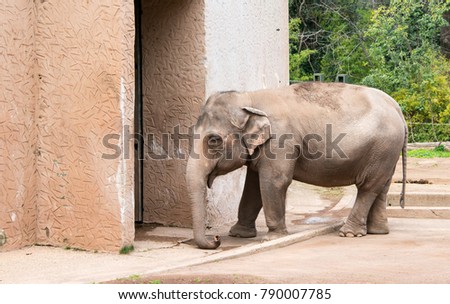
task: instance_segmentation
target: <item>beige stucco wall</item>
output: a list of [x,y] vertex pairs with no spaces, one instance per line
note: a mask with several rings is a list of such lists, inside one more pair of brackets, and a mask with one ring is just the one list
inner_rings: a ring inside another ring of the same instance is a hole
[[[193,124],[203,102],[205,94],[204,37],[204,0],[188,0],[184,1],[170,0],[145,0],[143,4],[142,28],[143,60],[143,107],[144,127],[147,143],[145,150],[147,156],[144,162],[144,221],[161,223],[166,225],[191,226],[191,210],[184,178],[189,148],[188,140],[182,140],[178,149],[174,145],[174,140],[165,141],[170,145],[166,145],[162,136],[176,133],[175,127],[179,126],[180,133],[187,134],[189,127]],[[147,140],[150,133],[154,135],[154,141]],[[168,156],[164,159],[155,159],[164,154]]]
[[[133,126],[134,92],[134,5],[132,0],[96,0],[88,1],[66,0],[29,1],[23,0],[10,0],[0,5],[0,15],[2,22],[7,21],[0,29],[0,36],[6,43],[1,45],[1,129],[2,143],[0,172],[2,173],[0,212],[1,224],[9,239],[2,250],[34,243],[76,247],[87,249],[115,251],[134,240],[134,200],[133,187],[134,161],[121,156],[114,159],[103,159],[102,153],[112,153],[103,146],[102,139],[107,134],[120,134],[126,125]],[[123,142],[116,142],[123,149]]]
[[36,11],[33,1],[2,0],[0,7],[0,230],[4,230],[8,240],[4,246],[0,246],[0,250],[17,248],[34,243],[36,238],[37,202],[37,189],[36,152],[38,140],[36,122],[37,72],[35,68],[36,57],[34,52],[35,38]]
[[134,240],[134,202],[133,185],[134,163],[132,159],[123,159],[124,155],[112,160],[102,158],[102,153],[108,152],[102,145],[102,138],[110,133],[120,134],[125,125],[133,126],[134,92],[134,5],[132,0],[103,0],[89,1],[67,0],[38,1],[38,25],[36,35],[40,85],[39,98],[40,114],[38,123],[40,136],[38,166],[41,187],[39,198],[37,238],[40,243],[106,250],[115,250]]

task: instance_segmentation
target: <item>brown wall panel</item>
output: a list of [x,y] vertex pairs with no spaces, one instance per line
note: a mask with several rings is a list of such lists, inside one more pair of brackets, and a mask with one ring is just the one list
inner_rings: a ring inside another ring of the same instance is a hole
[[[163,139],[163,134],[173,134],[175,126],[180,126],[180,131],[186,133],[198,114],[205,97],[204,36],[204,1],[192,0],[187,1],[165,0],[145,0],[143,4],[143,51],[144,131],[146,135],[153,134],[155,141],[151,142],[147,141],[146,153],[147,157],[144,162],[144,221],[162,223],[168,225],[187,226],[191,225],[191,213],[184,178],[187,159],[180,159],[179,154],[188,154],[189,145],[186,139],[182,143],[178,151],[171,140],[169,146],[165,145]],[[151,151],[158,155],[167,153],[170,158],[162,160],[153,159],[149,155]]]
[[67,0],[37,1],[36,53],[39,70],[39,146],[38,169],[40,180],[38,211],[37,242],[43,244],[60,245],[100,250],[114,251],[134,240],[134,229],[133,158],[124,159],[122,155],[114,159],[103,159],[102,153],[111,153],[102,143],[103,137],[109,134],[120,134],[125,125],[133,126],[134,84],[134,6],[132,0],[103,0],[89,1]]
[[0,7],[0,228],[6,235],[7,241],[0,249],[5,250],[17,248],[34,243],[36,238],[36,213],[37,191],[36,153],[37,143],[36,108],[37,86],[35,64],[36,59],[34,54],[36,13],[33,1],[2,0]]

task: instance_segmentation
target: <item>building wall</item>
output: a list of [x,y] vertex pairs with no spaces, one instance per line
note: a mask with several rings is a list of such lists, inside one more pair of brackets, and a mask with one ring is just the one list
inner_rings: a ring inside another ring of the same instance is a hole
[[[228,1],[223,0],[206,1],[205,9],[206,51],[206,97],[214,92],[228,90],[248,91],[285,86],[289,84],[288,0]],[[227,175],[219,177],[215,180],[212,191],[209,191],[209,226],[217,227],[236,220],[238,205],[241,195],[245,178],[245,168]]]
[[[115,251],[134,240],[134,176],[133,141],[123,136],[124,128],[133,133],[134,103],[134,7],[132,0],[3,0],[0,6],[0,173],[0,228],[7,236],[7,243],[0,250],[6,250],[36,243],[96,250]],[[188,133],[189,127],[193,125],[207,96],[218,90],[250,90],[287,85],[287,0],[224,1],[186,0],[143,0],[144,92],[144,124],[146,135],[153,134],[154,139],[146,150],[148,157],[145,161],[144,221],[181,226],[191,226],[191,214],[184,177],[189,145],[185,138],[177,148],[171,139],[166,147],[163,134]],[[217,226],[234,221],[243,181],[242,172],[218,178],[210,194],[210,225]],[[165,155],[167,159],[155,159]]]
[[7,238],[5,246],[0,246],[0,250],[18,248],[35,243],[36,236],[36,226],[37,214],[36,210],[37,196],[37,181],[36,160],[37,142],[36,109],[37,86],[36,57],[34,52],[35,38],[36,11],[33,0],[2,0],[0,7],[0,232],[3,231]]
[[204,37],[204,0],[188,0],[184,1],[170,0],[147,0],[142,2],[143,8],[142,24],[143,66],[143,103],[144,131],[147,139],[153,134],[153,140],[148,140],[145,149],[146,158],[144,162],[144,222],[156,222],[168,225],[191,226],[191,210],[184,178],[189,148],[188,140],[180,140],[180,146],[176,147],[173,140],[168,140],[167,136],[176,132],[175,127],[179,127],[180,133],[187,134],[189,127],[193,125],[203,103],[205,94]]
[[1,87],[1,130],[2,146],[0,171],[2,172],[0,212],[0,219],[8,238],[3,250],[35,243],[110,251],[115,251],[126,245],[131,244],[134,238],[134,163],[132,154],[127,158],[122,154],[112,159],[105,159],[103,153],[110,154],[114,151],[103,144],[103,137],[109,134],[116,134],[116,141],[110,141],[123,150],[124,142],[117,139],[126,125],[132,126],[134,111],[134,4],[132,0],[49,0],[43,1],[10,0],[0,5],[0,15],[2,22],[0,38],[6,40],[1,45]]

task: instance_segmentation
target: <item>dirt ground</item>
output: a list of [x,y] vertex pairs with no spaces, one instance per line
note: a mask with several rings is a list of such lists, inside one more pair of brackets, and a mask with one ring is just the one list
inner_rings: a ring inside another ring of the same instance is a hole
[[[450,264],[448,258],[450,254],[450,219],[430,219],[392,218],[390,222],[390,235],[371,235],[361,238],[341,238],[334,233],[282,248],[275,249],[245,257],[192,267],[171,272],[144,277],[135,276],[108,282],[108,283],[149,284],[244,284],[267,283],[408,283],[450,283]],[[425,180],[431,184],[450,185],[450,159],[423,159],[409,158],[407,175],[410,182]],[[401,163],[399,163],[393,180],[398,183],[402,177]]]
[[[445,184],[450,185],[450,158],[434,158],[430,159],[418,158],[408,158],[407,163],[407,180],[411,182],[417,182],[422,180],[428,183],[435,184]],[[402,178],[402,172],[401,161],[399,161],[397,165],[393,179],[393,181],[397,183],[401,182]]]
[[269,284],[271,282],[261,277],[237,274],[200,274],[196,275],[192,274],[177,274],[175,275],[164,275],[145,277],[132,277],[106,282],[108,284]]

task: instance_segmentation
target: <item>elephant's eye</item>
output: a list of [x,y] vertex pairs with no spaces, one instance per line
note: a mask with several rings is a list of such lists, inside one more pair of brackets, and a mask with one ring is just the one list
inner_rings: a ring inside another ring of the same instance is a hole
[[223,143],[223,140],[221,136],[216,134],[212,134],[208,136],[208,146],[212,148],[218,148],[222,147]]

